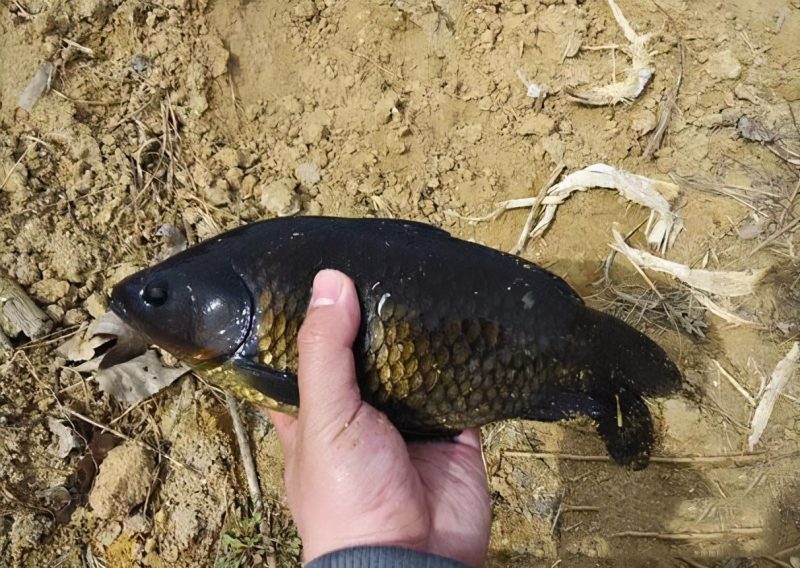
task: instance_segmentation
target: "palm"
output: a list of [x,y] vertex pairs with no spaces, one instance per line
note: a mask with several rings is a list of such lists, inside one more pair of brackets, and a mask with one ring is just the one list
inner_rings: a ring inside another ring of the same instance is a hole
[[457,558],[470,565],[480,564],[486,556],[487,544],[485,537],[488,533],[491,514],[486,484],[486,474],[480,450],[465,443],[418,443],[410,444],[408,448],[412,463],[425,489],[425,496],[430,517],[429,551],[451,558]]

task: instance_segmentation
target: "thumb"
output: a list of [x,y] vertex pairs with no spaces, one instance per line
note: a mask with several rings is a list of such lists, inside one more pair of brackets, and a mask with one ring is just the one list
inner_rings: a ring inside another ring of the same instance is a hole
[[324,270],[318,273],[314,281],[309,310],[298,334],[298,382],[300,398],[299,419],[303,422],[314,424],[314,429],[324,430],[335,424],[338,432],[340,425],[354,415],[361,403],[361,396],[356,381],[355,366],[352,347],[360,322],[360,312],[356,290],[351,280],[339,271]]

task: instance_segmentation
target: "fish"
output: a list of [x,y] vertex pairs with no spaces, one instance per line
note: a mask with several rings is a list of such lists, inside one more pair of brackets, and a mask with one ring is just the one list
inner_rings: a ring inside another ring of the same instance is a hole
[[623,321],[592,308],[562,279],[526,259],[454,237],[438,227],[409,220],[304,216],[263,220],[220,234],[124,279],[112,289],[110,309],[148,340],[176,356],[204,378],[261,407],[295,414],[299,405],[297,335],[308,307],[314,275],[322,269],[336,269],[351,277],[357,289],[362,317],[353,349],[361,398],[381,411],[409,441],[452,437],[464,429],[504,420],[558,421],[584,415],[593,419],[612,459],[635,470],[647,466],[655,438],[654,423],[644,397],[667,396],[681,389],[681,371],[658,344]]

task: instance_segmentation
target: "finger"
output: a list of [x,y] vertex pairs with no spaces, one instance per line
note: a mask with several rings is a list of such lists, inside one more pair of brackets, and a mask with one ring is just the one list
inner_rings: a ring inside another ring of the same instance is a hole
[[298,382],[300,397],[300,420],[313,419],[316,425],[321,428],[348,420],[359,407],[361,399],[356,380],[352,347],[360,322],[360,313],[356,290],[351,280],[338,271],[323,270],[315,277],[309,309],[298,336]]
[[273,424],[285,454],[293,450],[294,446],[295,431],[297,418],[277,411],[268,410],[267,412]]
[[480,430],[475,428],[465,430],[454,439],[458,443],[463,444],[478,450],[482,450],[481,435]]

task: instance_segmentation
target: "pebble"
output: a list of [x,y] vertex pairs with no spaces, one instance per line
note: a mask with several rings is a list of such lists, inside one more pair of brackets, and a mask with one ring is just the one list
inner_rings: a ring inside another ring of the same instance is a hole
[[270,212],[280,217],[290,216],[300,211],[300,204],[299,197],[296,192],[297,182],[289,178],[282,178],[262,187],[260,191],[260,202],[262,206]]
[[239,167],[242,163],[242,155],[238,150],[230,147],[224,147],[215,154],[214,159],[227,168]]
[[729,49],[724,51],[712,54],[708,59],[704,67],[707,73],[713,78],[722,80],[727,79],[737,79],[741,76],[742,65]]
[[66,296],[69,291],[70,285],[66,280],[45,279],[35,283],[30,289],[33,295],[47,303],[54,303]]
[[555,130],[556,124],[555,120],[548,116],[540,113],[536,113],[528,116],[522,120],[517,129],[518,134],[525,136],[530,135],[535,135],[541,137],[547,136]]

